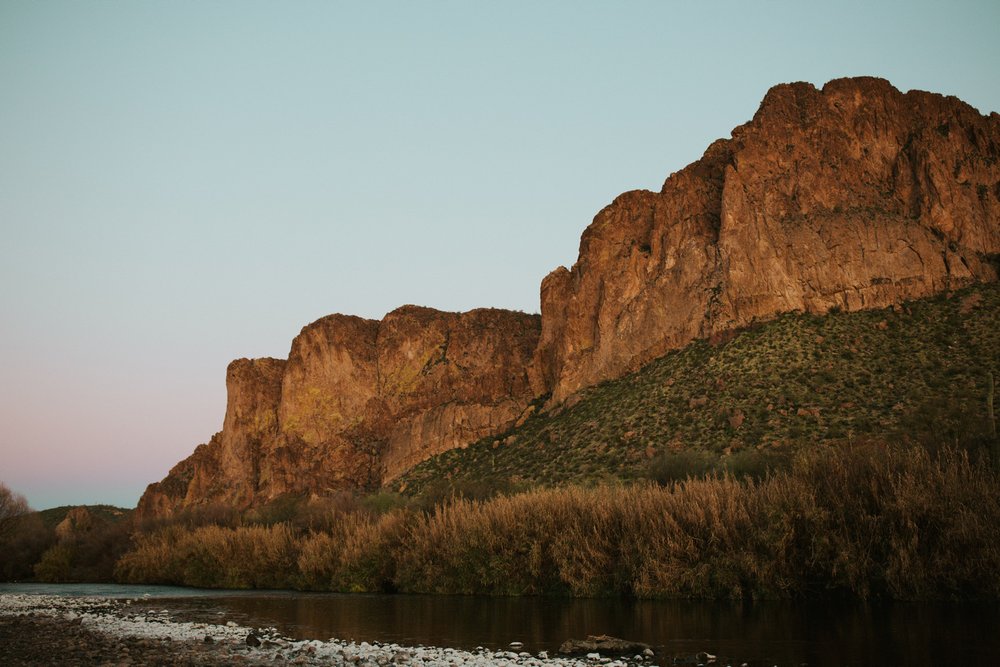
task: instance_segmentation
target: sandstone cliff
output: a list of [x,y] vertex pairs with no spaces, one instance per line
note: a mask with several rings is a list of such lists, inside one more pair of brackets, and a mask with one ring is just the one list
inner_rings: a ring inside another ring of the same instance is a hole
[[833,80],[820,90],[807,83],[780,85],[769,91],[753,119],[709,147],[701,159],[667,178],[660,192],[626,192],[598,214],[582,236],[577,263],[547,275],[541,287],[541,317],[490,309],[455,315],[407,305],[378,322],[338,314],[305,327],[293,343],[288,359],[235,360],[226,375],[229,400],[223,430],[144,493],[139,508],[141,516],[163,516],[186,506],[215,501],[247,506],[288,493],[323,493],[346,487],[365,487],[388,481],[429,456],[506,429],[538,395],[558,403],[580,389],[624,374],[696,338],[719,335],[784,312],[876,308],[997,277],[1000,248],[1000,115],[984,116],[957,99],[918,91],[902,93],[881,79]]
[[510,426],[532,399],[526,369],[537,343],[540,325],[538,315],[486,309],[458,314],[407,305],[376,321],[341,315],[327,316],[305,327],[292,343],[289,359],[240,359],[231,363],[227,372],[228,403],[222,431],[173,468],[164,480],[149,486],[139,503],[140,517],[166,516],[186,507],[215,503],[247,507],[287,494],[326,494],[339,489],[376,486],[435,453],[464,445]]
[[1000,237],[1000,115],[985,117],[957,99],[918,91],[903,94],[881,79],[862,78],[831,81],[820,90],[807,83],[779,85],[768,92],[753,120],[711,145],[702,159],[668,178],[660,192],[637,191],[624,194],[599,213],[582,236],[578,260],[571,270],[559,268],[543,280],[541,295],[543,331],[531,373],[536,394],[551,392],[553,403],[599,381],[619,376],[698,337],[708,337],[789,311],[825,312],[834,307],[849,310],[879,307],[978,281],[996,279]]

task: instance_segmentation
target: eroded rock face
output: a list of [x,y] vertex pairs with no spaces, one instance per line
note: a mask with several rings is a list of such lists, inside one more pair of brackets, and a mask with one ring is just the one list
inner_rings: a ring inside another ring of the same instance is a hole
[[694,339],[715,336],[788,311],[820,312],[881,307],[976,282],[996,279],[1000,254],[1000,115],[985,117],[957,99],[916,91],[903,94],[883,80],[864,78],[831,81],[820,90],[803,83],[776,86],[767,94],[753,120],[710,146],[701,159],[667,178],[660,192],[636,191],[623,194],[596,216],[581,238],[579,258],[572,269],[558,268],[541,286],[541,317],[491,309],[451,314],[413,306],[402,307],[377,321],[335,314],[308,325],[293,342],[288,361],[268,359],[234,361],[227,375],[229,401],[223,430],[146,491],[139,505],[140,516],[163,516],[184,507],[215,502],[247,506],[288,493],[327,493],[337,489],[372,486],[392,479],[427,457],[507,429],[535,397],[550,393],[553,404],[601,380],[619,377]]
[[918,91],[903,94],[881,79],[862,78],[830,81],[821,91],[806,83],[776,86],[768,93],[753,120],[709,147],[702,159],[668,178],[660,192],[627,192],[601,211],[581,239],[579,258],[571,270],[557,269],[541,285],[543,332],[531,373],[535,393],[551,392],[555,403],[580,389],[622,375],[698,337],[708,337],[789,311],[823,313],[835,307],[850,310],[881,307],[979,281],[996,279],[996,257],[1000,247],[1000,115],[986,117],[957,99]]
[[515,421],[533,397],[527,374],[527,367],[538,341],[541,318],[491,309],[480,309],[458,316],[441,317],[428,308],[407,307],[386,315],[380,330],[379,347],[381,414],[373,421],[378,439],[385,443],[383,452],[384,480],[390,480],[430,455],[467,444],[508,427]]
[[231,363],[227,372],[228,403],[223,430],[174,467],[163,481],[149,486],[139,503],[140,518],[163,517],[185,508],[216,503],[246,508],[285,494],[327,494],[340,489],[374,487],[434,454],[464,445],[510,426],[533,398],[526,371],[537,342],[541,324],[537,315],[487,309],[453,314],[407,305],[386,315],[382,322],[341,315],[327,316],[305,327],[293,342],[288,359],[241,359]]

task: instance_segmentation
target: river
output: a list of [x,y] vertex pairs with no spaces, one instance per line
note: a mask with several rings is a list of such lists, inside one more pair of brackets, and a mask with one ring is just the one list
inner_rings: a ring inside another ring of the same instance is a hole
[[155,586],[0,584],[0,592],[142,598],[144,605],[169,611],[173,619],[216,622],[232,620],[244,626],[275,627],[287,636],[302,639],[346,639],[471,649],[481,646],[501,650],[517,640],[528,652],[554,651],[564,639],[606,634],[649,643],[656,649],[658,664],[669,665],[704,651],[717,655],[721,664],[833,667],[884,665],[924,667],[947,665],[999,665],[1000,657],[1000,604],[887,603],[883,604],[797,603],[738,603],[448,596],[315,594],[280,591],[217,591]]

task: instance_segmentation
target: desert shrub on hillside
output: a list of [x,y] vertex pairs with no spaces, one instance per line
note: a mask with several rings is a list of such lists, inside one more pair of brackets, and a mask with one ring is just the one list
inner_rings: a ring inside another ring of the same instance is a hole
[[[957,447],[972,450],[1000,449],[989,409],[989,373],[1000,374],[1000,285],[985,284],[888,309],[815,315],[790,313],[750,327],[714,344],[701,339],[649,363],[635,373],[585,389],[560,405],[538,411],[508,431],[425,460],[396,481],[405,494],[418,497],[425,492],[440,499],[442,488],[515,484],[517,489],[573,484],[588,485],[650,477],[650,459],[658,457],[652,477],[666,483],[724,468],[760,479],[773,464],[751,466],[753,453],[785,452],[871,437],[915,443],[928,448]],[[720,464],[702,465],[697,456],[714,456]],[[700,451],[671,459],[665,452]]]

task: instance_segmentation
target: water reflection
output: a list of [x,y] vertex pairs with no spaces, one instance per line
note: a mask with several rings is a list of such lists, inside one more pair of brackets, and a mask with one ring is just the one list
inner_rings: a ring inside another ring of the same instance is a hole
[[589,634],[608,634],[648,643],[657,648],[661,664],[669,664],[673,656],[689,656],[703,650],[719,655],[720,664],[780,665],[843,666],[896,665],[919,666],[1000,664],[1000,608],[996,605],[948,605],[908,604],[874,605],[762,603],[749,604],[433,596],[324,595],[292,593],[176,600],[169,604],[185,617],[218,622],[220,617],[251,625],[274,626],[294,638],[331,638],[473,648],[506,648],[511,641],[523,642],[527,651],[554,650],[565,638],[582,638]]

